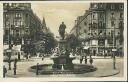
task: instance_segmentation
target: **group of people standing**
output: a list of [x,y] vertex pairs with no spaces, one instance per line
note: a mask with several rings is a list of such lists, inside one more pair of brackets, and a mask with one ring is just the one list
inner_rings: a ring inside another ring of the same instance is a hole
[[84,59],[84,61],[86,65],[89,59],[89,62],[92,66],[93,60],[93,59],[90,55],[90,58],[87,58],[87,56],[80,56],[80,63],[81,65]]

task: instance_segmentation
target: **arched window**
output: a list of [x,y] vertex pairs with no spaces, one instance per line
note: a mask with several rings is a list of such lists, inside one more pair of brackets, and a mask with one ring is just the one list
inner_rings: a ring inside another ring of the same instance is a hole
[[115,4],[111,4],[111,8],[112,10],[115,9]]

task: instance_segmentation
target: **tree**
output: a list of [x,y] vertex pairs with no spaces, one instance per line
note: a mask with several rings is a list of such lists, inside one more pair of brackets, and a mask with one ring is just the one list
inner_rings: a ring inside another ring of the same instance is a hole
[[35,46],[36,52],[43,53],[45,52],[45,42],[43,41],[37,41],[39,42],[35,43]]
[[46,49],[45,48],[46,53],[51,53],[51,49],[55,48],[55,47],[57,44],[57,42],[54,37],[52,33],[47,33],[46,35],[45,33],[46,39],[45,47]]
[[74,35],[75,34],[70,34],[72,35],[69,35],[66,39],[69,44],[69,47],[72,49],[76,49],[76,46],[77,48],[80,44],[80,40],[78,39],[79,38]]
[[35,44],[36,48],[36,52],[45,53],[51,53],[51,49],[55,48],[55,47],[57,44],[57,42],[54,38],[53,34],[51,33],[46,33],[48,34],[43,34],[40,38],[40,40]]

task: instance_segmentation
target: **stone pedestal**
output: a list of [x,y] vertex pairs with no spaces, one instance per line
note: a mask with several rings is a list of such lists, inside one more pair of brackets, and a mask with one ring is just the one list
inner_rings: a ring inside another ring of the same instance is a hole
[[54,69],[62,70],[62,65],[64,69],[65,70],[71,70],[75,67],[74,66],[72,62],[72,60],[75,58],[71,58],[63,56],[64,57],[60,56],[59,57],[53,58],[53,63],[54,61],[53,68]]
[[60,40],[59,43],[59,49],[61,50],[65,50],[67,47],[67,41],[65,40]]
[[[70,59],[69,54],[68,50],[65,54],[59,53],[61,54],[57,57],[52,58],[54,63],[52,67],[53,69],[62,70],[62,66],[64,69],[65,70],[70,70],[74,69],[74,64],[73,66],[72,60],[76,58],[71,58]],[[66,50],[67,46],[66,40],[60,40],[59,43],[59,49],[62,50]]]

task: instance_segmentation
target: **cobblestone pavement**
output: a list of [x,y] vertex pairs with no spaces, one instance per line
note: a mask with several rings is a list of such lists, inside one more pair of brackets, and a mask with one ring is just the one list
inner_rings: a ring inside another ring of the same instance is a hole
[[[124,73],[123,74],[124,69],[123,71],[124,68],[123,65],[124,67],[123,62],[123,58],[117,58],[116,61],[116,68],[118,69],[114,70],[113,67],[113,60],[109,57],[107,58],[98,58],[94,59],[94,63],[93,64],[97,69],[97,71],[93,72],[91,72],[83,74],[69,74],[53,75],[38,75],[38,76],[34,73],[33,72],[29,72],[28,69],[32,66],[38,64],[36,63],[43,64],[50,64],[54,62],[49,58],[44,58],[43,62],[41,59],[42,58],[32,58],[28,60],[23,60],[18,62],[17,65],[17,75],[13,75],[13,67],[14,63],[12,61],[11,68],[12,66],[12,70],[9,70],[8,71],[6,75],[6,78],[12,77],[16,78],[25,77],[47,77],[52,76],[50,77],[58,76],[63,77],[61,76],[67,77],[71,77],[69,76],[74,77],[109,77],[107,76],[116,77],[123,77]],[[74,60],[73,61],[74,64],[79,64],[79,59],[76,59]],[[5,65],[7,69],[8,69],[8,63],[4,62]],[[83,63],[84,65],[84,60]],[[88,63],[89,65],[89,62]],[[115,74],[117,75],[114,75]]]

